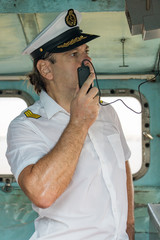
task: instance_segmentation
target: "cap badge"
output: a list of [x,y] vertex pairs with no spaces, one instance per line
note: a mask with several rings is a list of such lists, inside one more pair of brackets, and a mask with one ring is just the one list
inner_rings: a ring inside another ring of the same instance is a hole
[[75,14],[73,9],[69,9],[71,10],[68,10],[68,12],[65,18],[65,20],[66,24],[70,27],[73,27],[77,25],[77,19],[76,14]]

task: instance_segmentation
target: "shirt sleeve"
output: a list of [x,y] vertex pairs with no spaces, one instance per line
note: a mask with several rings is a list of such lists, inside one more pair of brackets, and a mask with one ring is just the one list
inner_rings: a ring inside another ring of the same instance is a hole
[[37,134],[32,125],[32,124],[26,121],[21,121],[18,119],[14,119],[11,123],[8,130],[7,139],[7,143],[8,145],[6,155],[8,162],[11,167],[11,170],[17,181],[19,175],[24,168],[32,164],[34,164],[48,152],[49,150],[47,146],[41,136]]

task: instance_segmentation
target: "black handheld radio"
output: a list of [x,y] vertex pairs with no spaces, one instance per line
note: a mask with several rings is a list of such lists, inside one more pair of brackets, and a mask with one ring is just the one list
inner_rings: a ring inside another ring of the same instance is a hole
[[[79,87],[80,88],[81,88],[83,84],[87,79],[90,74],[90,70],[89,67],[84,65],[84,61],[83,60],[81,67],[80,67],[77,69],[78,73]],[[91,84],[87,92],[88,93],[91,88],[92,88],[92,86]]]

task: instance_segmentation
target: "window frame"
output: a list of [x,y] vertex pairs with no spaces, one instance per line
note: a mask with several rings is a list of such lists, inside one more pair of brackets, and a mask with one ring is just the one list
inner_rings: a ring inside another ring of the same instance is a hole
[[[133,180],[137,180],[143,177],[147,172],[149,168],[150,164],[150,138],[145,135],[148,134],[150,135],[150,117],[149,104],[147,100],[143,94],[141,92],[142,108],[142,120],[141,125],[142,123],[142,131],[141,135],[142,143],[142,164],[140,169],[136,173],[132,174],[133,178]],[[135,97],[140,103],[141,104],[139,92],[136,90],[131,89],[127,89],[123,88],[124,89],[102,89],[101,92],[101,96],[104,97]]]
[[[32,105],[35,101],[33,97],[29,94],[26,92],[22,90],[14,89],[3,89],[5,90],[0,90],[0,99],[1,97],[6,98],[4,97],[9,98],[9,97],[16,98],[20,98],[24,100],[28,106]],[[11,185],[12,183],[16,183],[16,180],[13,174],[0,174],[0,184],[3,185],[2,189],[4,192],[8,192],[12,191],[12,187]]]

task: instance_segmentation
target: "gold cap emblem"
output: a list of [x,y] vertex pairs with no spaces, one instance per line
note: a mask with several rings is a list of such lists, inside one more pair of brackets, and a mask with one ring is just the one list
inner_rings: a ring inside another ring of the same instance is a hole
[[76,14],[75,14],[73,9],[69,9],[71,10],[68,10],[68,12],[65,18],[65,20],[66,24],[70,27],[73,27],[77,25],[77,19]]

